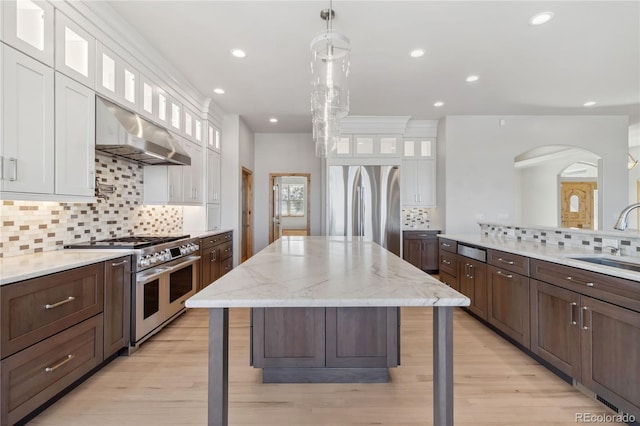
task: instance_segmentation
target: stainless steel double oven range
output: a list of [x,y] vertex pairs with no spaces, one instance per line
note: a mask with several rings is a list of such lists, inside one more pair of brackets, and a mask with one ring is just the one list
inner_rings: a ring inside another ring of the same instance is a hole
[[184,301],[196,293],[198,275],[199,239],[183,235],[181,236],[134,236],[95,241],[65,246],[65,248],[80,249],[133,249],[132,263],[131,326],[129,353],[135,351],[141,343],[153,335],[174,318],[185,311]]

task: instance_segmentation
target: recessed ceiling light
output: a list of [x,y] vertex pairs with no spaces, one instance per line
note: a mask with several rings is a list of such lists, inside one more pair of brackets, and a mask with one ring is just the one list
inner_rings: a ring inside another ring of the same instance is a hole
[[542,25],[548,22],[553,18],[554,14],[551,12],[543,12],[533,16],[529,21],[529,25],[533,26],[537,26]]
[[588,101],[583,104],[586,107],[590,107],[595,105],[597,103],[594,101]]
[[231,53],[234,57],[239,58],[245,58],[247,55],[245,51],[240,49],[239,49],[236,48],[231,50]]
[[444,102],[440,101],[438,101],[433,104],[435,108],[436,107],[440,107],[444,105]]
[[268,120],[272,123],[277,123],[278,121],[278,119],[274,117],[273,117]]
[[476,75],[471,75],[466,78],[466,82],[474,82],[478,80],[480,78]]
[[414,58],[418,58],[424,56],[425,54],[425,50],[420,48],[419,49],[415,49],[410,52],[410,56]]
[[212,91],[214,91],[214,93],[219,94],[223,94],[225,93],[224,89],[220,88],[216,88]]

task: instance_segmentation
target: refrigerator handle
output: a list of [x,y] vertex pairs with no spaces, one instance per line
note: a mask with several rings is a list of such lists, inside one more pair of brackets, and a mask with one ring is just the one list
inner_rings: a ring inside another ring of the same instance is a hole
[[357,228],[354,232],[355,236],[360,236],[361,224],[362,219],[361,214],[361,187],[357,185],[356,189],[357,195],[357,210],[356,208],[357,219],[356,217]]
[[365,212],[364,191],[364,187],[361,187],[360,194],[360,204],[361,208],[360,217],[360,236],[364,236],[365,230],[364,222],[365,218]]

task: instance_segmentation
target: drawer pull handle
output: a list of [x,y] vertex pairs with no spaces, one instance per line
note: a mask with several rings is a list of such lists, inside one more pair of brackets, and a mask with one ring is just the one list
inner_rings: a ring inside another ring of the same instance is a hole
[[451,244],[446,243],[442,243],[440,244],[444,247],[451,247]]
[[498,258],[498,261],[511,265],[514,265],[514,261],[509,261],[505,260],[502,258]]
[[501,271],[497,271],[497,274],[505,277],[512,280],[513,276],[512,274],[508,274],[504,273]]
[[568,280],[576,283],[585,285],[588,287],[594,287],[594,283],[592,282],[582,282],[573,278],[574,277],[568,276],[567,279]]
[[69,355],[57,364],[51,367],[47,367],[44,369],[46,373],[52,372],[69,362],[75,357],[73,354],[69,354]]
[[586,317],[587,319],[587,313],[588,307],[584,306],[582,308],[583,315],[582,318],[583,330],[588,330],[589,328],[587,324]]
[[71,296],[70,296],[66,299],[53,304],[47,304],[45,305],[45,309],[51,309],[57,307],[75,300],[75,297]]
[[123,260],[123,261],[116,263],[112,263],[112,267],[120,266],[125,264],[129,262],[127,260]]
[[442,263],[446,265],[451,265],[451,262],[445,259],[443,259]]
[[569,324],[571,325],[575,325],[578,323],[575,321],[574,314],[574,308],[577,304],[576,302],[572,302],[568,305],[569,309]]

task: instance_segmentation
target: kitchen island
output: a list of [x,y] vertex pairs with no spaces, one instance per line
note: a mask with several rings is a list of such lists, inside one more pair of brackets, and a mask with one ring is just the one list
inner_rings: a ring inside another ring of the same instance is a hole
[[331,308],[426,306],[434,307],[433,337],[434,375],[434,425],[453,425],[452,306],[469,306],[469,299],[453,290],[374,243],[357,238],[341,237],[283,237],[187,301],[187,308],[209,308],[209,425],[228,425],[228,308],[239,307],[262,308]]

